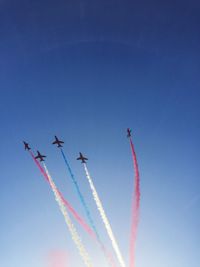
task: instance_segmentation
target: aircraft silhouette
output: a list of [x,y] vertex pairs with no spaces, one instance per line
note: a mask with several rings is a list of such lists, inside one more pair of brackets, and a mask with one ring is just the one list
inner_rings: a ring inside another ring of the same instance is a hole
[[31,149],[29,145],[29,144],[24,141],[23,140],[25,150],[30,150]]
[[127,128],[127,137],[130,138],[131,136],[131,129],[129,128]]
[[59,147],[62,147],[61,143],[62,145],[64,142],[58,139],[56,135],[55,137],[55,141],[51,144],[56,144],[58,148]]
[[45,160],[43,159],[47,157],[45,155],[41,155],[41,154],[38,150],[37,153],[37,157],[36,155],[35,159],[39,159],[41,163],[43,161]]
[[77,160],[81,160],[82,163],[87,163],[85,162],[89,159],[85,157],[84,157],[80,151],[79,154],[80,155],[77,159]]

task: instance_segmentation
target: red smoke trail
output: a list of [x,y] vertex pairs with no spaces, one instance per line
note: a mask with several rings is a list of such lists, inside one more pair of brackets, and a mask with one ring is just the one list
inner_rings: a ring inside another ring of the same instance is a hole
[[43,167],[49,179],[49,181],[53,194],[54,192],[55,201],[56,201],[63,216],[66,224],[70,233],[72,239],[77,248],[82,259],[84,263],[87,267],[91,267],[93,266],[91,262],[90,258],[85,248],[77,231],[70,218],[66,208],[63,203],[58,193],[58,191],[54,182],[51,176],[50,175],[45,163],[43,163]]
[[[95,238],[95,234],[92,230],[78,214],[71,205],[64,197],[60,191],[58,189],[57,191],[58,193],[63,202],[63,203],[73,215],[75,218],[80,224],[89,235],[93,238]],[[39,162],[35,159],[34,155],[30,150],[30,154],[40,171],[44,177],[47,181],[50,184],[49,179],[45,171]]]
[[135,173],[135,179],[134,192],[134,196],[132,202],[132,223],[131,228],[130,247],[130,267],[134,267],[135,254],[133,253],[135,252],[136,238],[137,231],[139,219],[140,198],[140,180],[139,171],[136,154],[133,143],[131,137],[130,139],[130,143],[133,160],[133,162]]
[[[94,232],[85,222],[77,213],[69,203],[64,197],[61,192],[57,189],[57,192],[62,200],[63,203],[73,215],[75,218],[89,235],[98,243],[99,243],[96,236]],[[50,182],[48,176],[45,171],[41,165],[37,159],[36,161],[34,154],[30,151],[29,151],[32,158],[36,164],[42,174],[48,183],[50,184]],[[100,245],[101,249],[102,249],[109,260],[110,264],[112,267],[116,267],[114,260],[111,253],[107,251],[103,245]]]

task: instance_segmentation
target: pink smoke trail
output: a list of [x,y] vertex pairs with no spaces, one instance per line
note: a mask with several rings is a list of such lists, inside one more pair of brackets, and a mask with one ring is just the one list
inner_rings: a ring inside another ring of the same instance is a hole
[[105,245],[102,245],[101,248],[107,258],[109,263],[111,267],[116,267],[116,266],[112,253],[103,246]]
[[130,138],[130,143],[133,161],[134,168],[135,172],[135,179],[134,192],[134,196],[132,202],[132,222],[131,227],[130,246],[130,267],[134,267],[135,256],[135,252],[136,238],[138,225],[139,219],[140,198],[140,180],[139,171],[136,154],[133,143],[131,137]]
[[68,256],[65,251],[57,250],[53,251],[51,251],[48,256],[48,267],[67,267],[69,266],[68,257]]
[[[64,197],[60,191],[58,189],[57,192],[62,200],[64,204],[73,215],[75,218],[84,229],[91,237],[95,239],[95,234],[92,230],[78,214],[71,205]],[[39,162],[35,158],[34,154],[30,151],[30,154],[32,158],[36,164],[42,174],[48,183],[50,184],[49,179],[45,171]]]
[[63,203],[59,195],[55,184],[51,176],[50,175],[45,163],[43,163],[43,166],[46,173],[49,179],[49,182],[52,190],[54,194],[55,199],[64,218],[66,224],[70,233],[72,239],[77,248],[82,259],[84,263],[87,267],[91,267],[93,266],[91,262],[90,258],[87,251],[86,250],[76,229],[70,218],[66,208]]
[[[63,203],[73,215],[75,218],[88,234],[98,243],[99,243],[96,236],[94,232],[85,222],[78,214],[71,205],[64,197],[61,192],[57,189],[57,192],[61,199],[62,199]],[[48,176],[43,168],[37,159],[36,160],[34,154],[30,151],[29,151],[32,158],[42,174],[48,183],[50,184],[50,182]],[[112,267],[116,267],[114,260],[111,253],[107,251],[105,247],[102,245],[100,245],[101,248],[109,260],[110,264]]]

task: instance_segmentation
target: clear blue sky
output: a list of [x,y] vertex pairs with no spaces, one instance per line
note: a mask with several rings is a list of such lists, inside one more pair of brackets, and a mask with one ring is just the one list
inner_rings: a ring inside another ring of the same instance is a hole
[[[133,139],[137,153],[141,177],[141,210],[136,252],[136,267],[199,267],[200,257],[200,166],[199,162],[200,110],[199,102],[200,96],[200,57],[199,48],[200,6],[199,1],[90,1],[86,0],[74,1],[34,1],[0,1],[0,97],[1,183],[0,206],[1,215],[0,230],[0,267],[48,267],[47,258],[51,251],[66,251],[69,258],[69,267],[79,267],[83,266],[56,204],[52,193],[29,156],[23,149],[22,140],[27,140],[34,149],[38,149],[48,156],[46,163],[57,184],[80,214],[84,216],[84,212],[77,198],[59,151],[50,144],[55,133],[65,141],[64,149],[75,173],[102,235],[102,239],[109,243],[92,199],[81,165],[75,160],[79,151],[84,152],[89,159],[88,166],[115,232],[125,259],[128,263],[128,247],[130,223],[130,207],[133,183],[133,170],[130,150],[125,130],[129,126],[133,131]],[[95,267],[104,267],[102,255],[82,230],[76,225],[93,259]]]

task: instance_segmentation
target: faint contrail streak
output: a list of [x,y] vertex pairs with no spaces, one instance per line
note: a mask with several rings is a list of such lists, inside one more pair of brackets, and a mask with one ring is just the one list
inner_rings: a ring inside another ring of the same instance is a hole
[[101,201],[95,188],[94,184],[90,175],[86,164],[84,162],[83,165],[85,170],[86,176],[88,180],[93,196],[97,207],[99,211],[101,217],[105,227],[107,231],[107,233],[111,241],[112,245],[117,257],[120,264],[120,266],[125,267],[125,263],[119,248],[118,244],[114,235],[110,224],[105,212]]
[[[93,238],[95,238],[95,233],[93,231],[79,215],[74,209],[71,205],[63,196],[61,192],[57,189],[57,191],[64,204],[73,215],[75,218],[80,224],[89,235]],[[35,159],[34,155],[30,150],[30,154],[32,158],[36,164],[42,174],[48,183],[50,183],[49,179],[45,171],[42,167],[40,163]]]
[[78,249],[83,261],[87,267],[92,267],[92,263],[91,262],[88,254],[84,246],[83,245],[79,236],[74,225],[73,224],[69,216],[65,207],[59,194],[55,184],[51,176],[50,175],[46,166],[44,162],[43,165],[43,166],[47,175],[50,185],[55,196],[55,200],[56,200],[63,215],[66,223],[67,225],[73,241]]
[[140,198],[140,180],[139,171],[136,154],[133,143],[131,137],[130,138],[130,143],[133,161],[134,168],[135,172],[135,179],[134,194],[132,202],[132,220],[131,227],[130,246],[130,267],[134,267],[135,257],[135,252],[136,238],[138,225],[139,219]]

